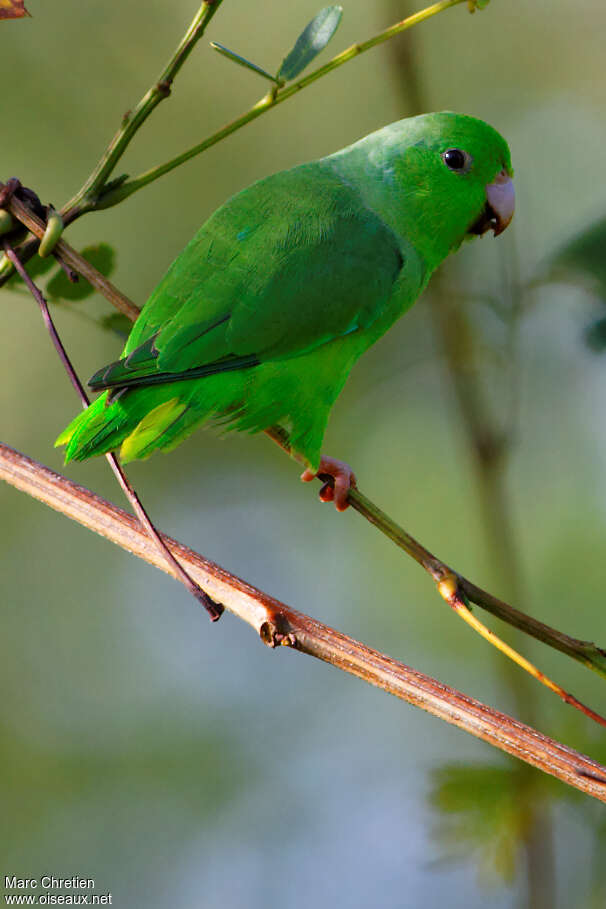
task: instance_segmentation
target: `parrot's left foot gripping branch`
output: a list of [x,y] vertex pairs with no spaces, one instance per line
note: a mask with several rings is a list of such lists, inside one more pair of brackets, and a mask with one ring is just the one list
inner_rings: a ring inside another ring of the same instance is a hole
[[308,468],[301,475],[301,480],[308,483],[317,477],[324,482],[319,494],[319,499],[323,502],[334,502],[337,511],[341,512],[346,510],[350,504],[348,498],[350,488],[356,488],[357,484],[355,475],[351,467],[347,463],[322,455],[317,473]]

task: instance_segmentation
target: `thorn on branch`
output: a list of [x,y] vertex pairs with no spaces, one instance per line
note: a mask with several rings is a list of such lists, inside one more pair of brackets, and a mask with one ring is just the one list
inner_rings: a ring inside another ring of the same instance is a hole
[[79,274],[70,268],[64,260],[55,251],[52,254],[59,265],[62,269],[66,276],[69,282],[75,284],[79,282],[80,278]]

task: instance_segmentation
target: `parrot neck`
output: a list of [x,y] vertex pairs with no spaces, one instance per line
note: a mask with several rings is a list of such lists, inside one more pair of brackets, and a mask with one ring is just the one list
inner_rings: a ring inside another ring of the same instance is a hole
[[[391,142],[377,142],[377,135],[373,134],[349,147],[323,159],[338,174],[340,178],[358,192],[364,205],[384,221],[399,239],[403,252],[412,245],[423,260],[427,271],[427,279],[449,253],[458,248],[462,238],[453,239],[452,234],[443,223],[440,212],[433,210],[425,193],[416,184],[406,185],[396,173],[393,164],[396,151]],[[401,156],[401,142],[397,150]]]

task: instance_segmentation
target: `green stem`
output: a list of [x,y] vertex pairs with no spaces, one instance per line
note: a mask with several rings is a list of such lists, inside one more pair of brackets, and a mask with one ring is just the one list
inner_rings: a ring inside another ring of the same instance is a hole
[[[168,161],[130,180],[107,186],[106,181],[137,131],[153,110],[167,95],[166,89],[160,90],[162,84],[171,82],[223,0],[207,1],[202,6],[168,65],[157,82],[140,101],[132,115],[126,118],[94,170],[80,190],[60,211],[66,226],[88,212],[113,207],[140,189],[216,144],[261,115],[355,57],[418,24],[450,8],[461,4],[466,0],[441,0],[389,27],[366,41],[352,45],[322,66],[284,89],[274,89],[242,115],[229,123],[200,143]],[[17,250],[21,261],[25,262],[37,251],[38,239],[30,238],[20,245]],[[0,287],[6,282],[14,270],[8,261],[0,270]]]
[[82,187],[65,208],[68,210],[79,207],[82,202],[90,197],[94,208],[95,197],[104,186],[133,137],[160,102],[170,95],[172,83],[221,4],[223,0],[205,0],[196,14],[188,30],[174,53],[157,80],[141,99],[133,111],[126,114],[120,128],[106,149],[95,168]]
[[437,584],[451,577],[456,578],[459,588],[471,602],[511,625],[573,658],[606,678],[606,651],[589,642],[573,638],[529,616],[474,584],[435,556],[357,489],[351,489],[349,495],[351,506],[410,556],[428,572]]
[[299,80],[283,88],[271,91],[246,112],[201,142],[164,163],[155,167],[111,190],[95,207],[106,208],[117,204],[138,190],[148,185],[192,158],[198,155],[255,119],[334,70],[363,53],[408,29],[450,8],[460,4],[466,0],[441,0],[383,30],[366,41],[352,45],[326,63]]
[[[520,611],[474,584],[434,555],[356,488],[352,487],[349,491],[348,498],[350,506],[411,557],[432,577],[440,593],[444,597],[443,586],[449,584],[470,601],[511,625],[575,659],[606,678],[606,651],[589,642],[573,638],[543,623]],[[282,428],[276,426],[265,429],[266,435],[290,455],[304,463],[303,459],[291,450],[287,434]],[[322,483],[335,481],[330,475],[322,474],[317,476]]]

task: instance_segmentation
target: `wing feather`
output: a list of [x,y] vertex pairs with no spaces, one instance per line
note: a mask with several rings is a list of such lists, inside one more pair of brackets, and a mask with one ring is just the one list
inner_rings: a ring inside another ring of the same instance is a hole
[[172,266],[151,296],[133,330],[121,360],[96,374],[91,381],[96,388],[149,383],[206,374],[297,356],[344,335],[368,327],[382,312],[404,263],[398,241],[392,230],[362,203],[356,191],[341,180],[325,163],[317,162],[263,179],[227,202],[205,224]]

